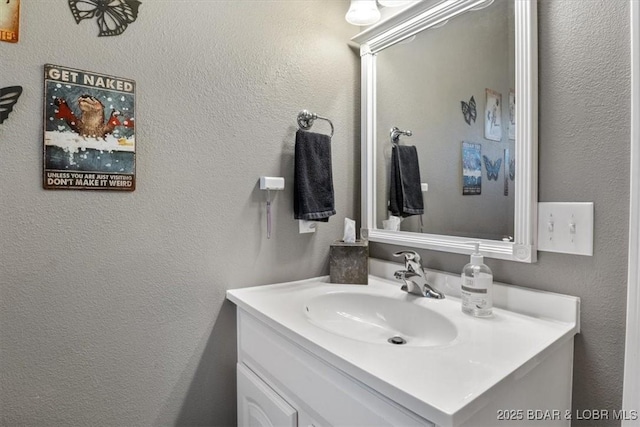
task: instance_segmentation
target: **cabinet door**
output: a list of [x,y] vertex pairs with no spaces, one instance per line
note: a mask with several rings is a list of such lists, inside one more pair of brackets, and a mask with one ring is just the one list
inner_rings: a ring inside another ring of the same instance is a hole
[[238,353],[241,364],[251,367],[251,372],[269,382],[273,379],[278,388],[279,395],[298,410],[298,423],[300,427],[344,426],[433,427],[434,424],[416,415],[327,363],[294,343],[251,315],[240,309],[238,319]]
[[242,364],[237,364],[238,421],[238,427],[297,427],[297,413],[295,409],[284,400],[254,373]]

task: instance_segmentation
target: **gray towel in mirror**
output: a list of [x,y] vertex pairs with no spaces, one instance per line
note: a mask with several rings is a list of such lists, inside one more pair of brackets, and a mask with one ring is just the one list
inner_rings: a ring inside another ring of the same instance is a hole
[[334,201],[334,191],[332,179],[331,144],[331,138],[327,135],[300,130],[296,131],[294,178],[294,218],[303,220],[328,222],[328,218],[336,213]]
[[392,149],[390,175],[389,210],[393,216],[407,217],[413,215],[422,215],[424,212],[423,195],[421,189],[421,183],[417,150],[415,146],[402,146],[395,143]]

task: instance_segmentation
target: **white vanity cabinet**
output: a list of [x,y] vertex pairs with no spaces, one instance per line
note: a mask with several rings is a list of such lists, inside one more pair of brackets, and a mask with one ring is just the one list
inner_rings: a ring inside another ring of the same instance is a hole
[[[227,298],[237,305],[238,383],[238,417],[240,426],[369,427],[378,426],[499,427],[566,427],[570,425],[574,334],[579,333],[579,298],[494,283],[494,317],[479,320],[461,312],[459,298],[460,276],[428,270],[430,282],[448,295],[445,299],[437,300],[413,296],[401,291],[398,283],[385,277],[398,268],[397,264],[371,260],[368,286],[330,284],[327,277],[227,291]],[[395,345],[388,341],[389,335],[406,337],[405,345]],[[444,340],[430,342],[427,337],[443,336]],[[448,326],[454,333],[441,335],[442,329]]]
[[299,426],[303,427],[358,426],[435,426],[429,422],[412,413],[337,369],[282,335],[244,310],[238,308],[238,426]]

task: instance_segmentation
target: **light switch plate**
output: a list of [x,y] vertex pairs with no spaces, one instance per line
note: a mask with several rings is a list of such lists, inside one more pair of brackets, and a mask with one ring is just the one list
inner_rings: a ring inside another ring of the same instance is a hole
[[594,206],[592,202],[539,202],[538,207],[538,250],[540,251],[593,256]]

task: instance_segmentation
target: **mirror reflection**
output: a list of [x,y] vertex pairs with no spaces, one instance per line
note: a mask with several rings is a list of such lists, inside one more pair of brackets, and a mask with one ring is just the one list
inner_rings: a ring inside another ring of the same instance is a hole
[[[446,24],[427,29],[377,53],[376,62],[376,180],[376,228],[497,240],[511,239],[514,234],[515,152],[515,40],[513,0],[497,0],[481,9],[473,10],[451,19]],[[392,142],[393,127],[397,127],[396,142]]]

